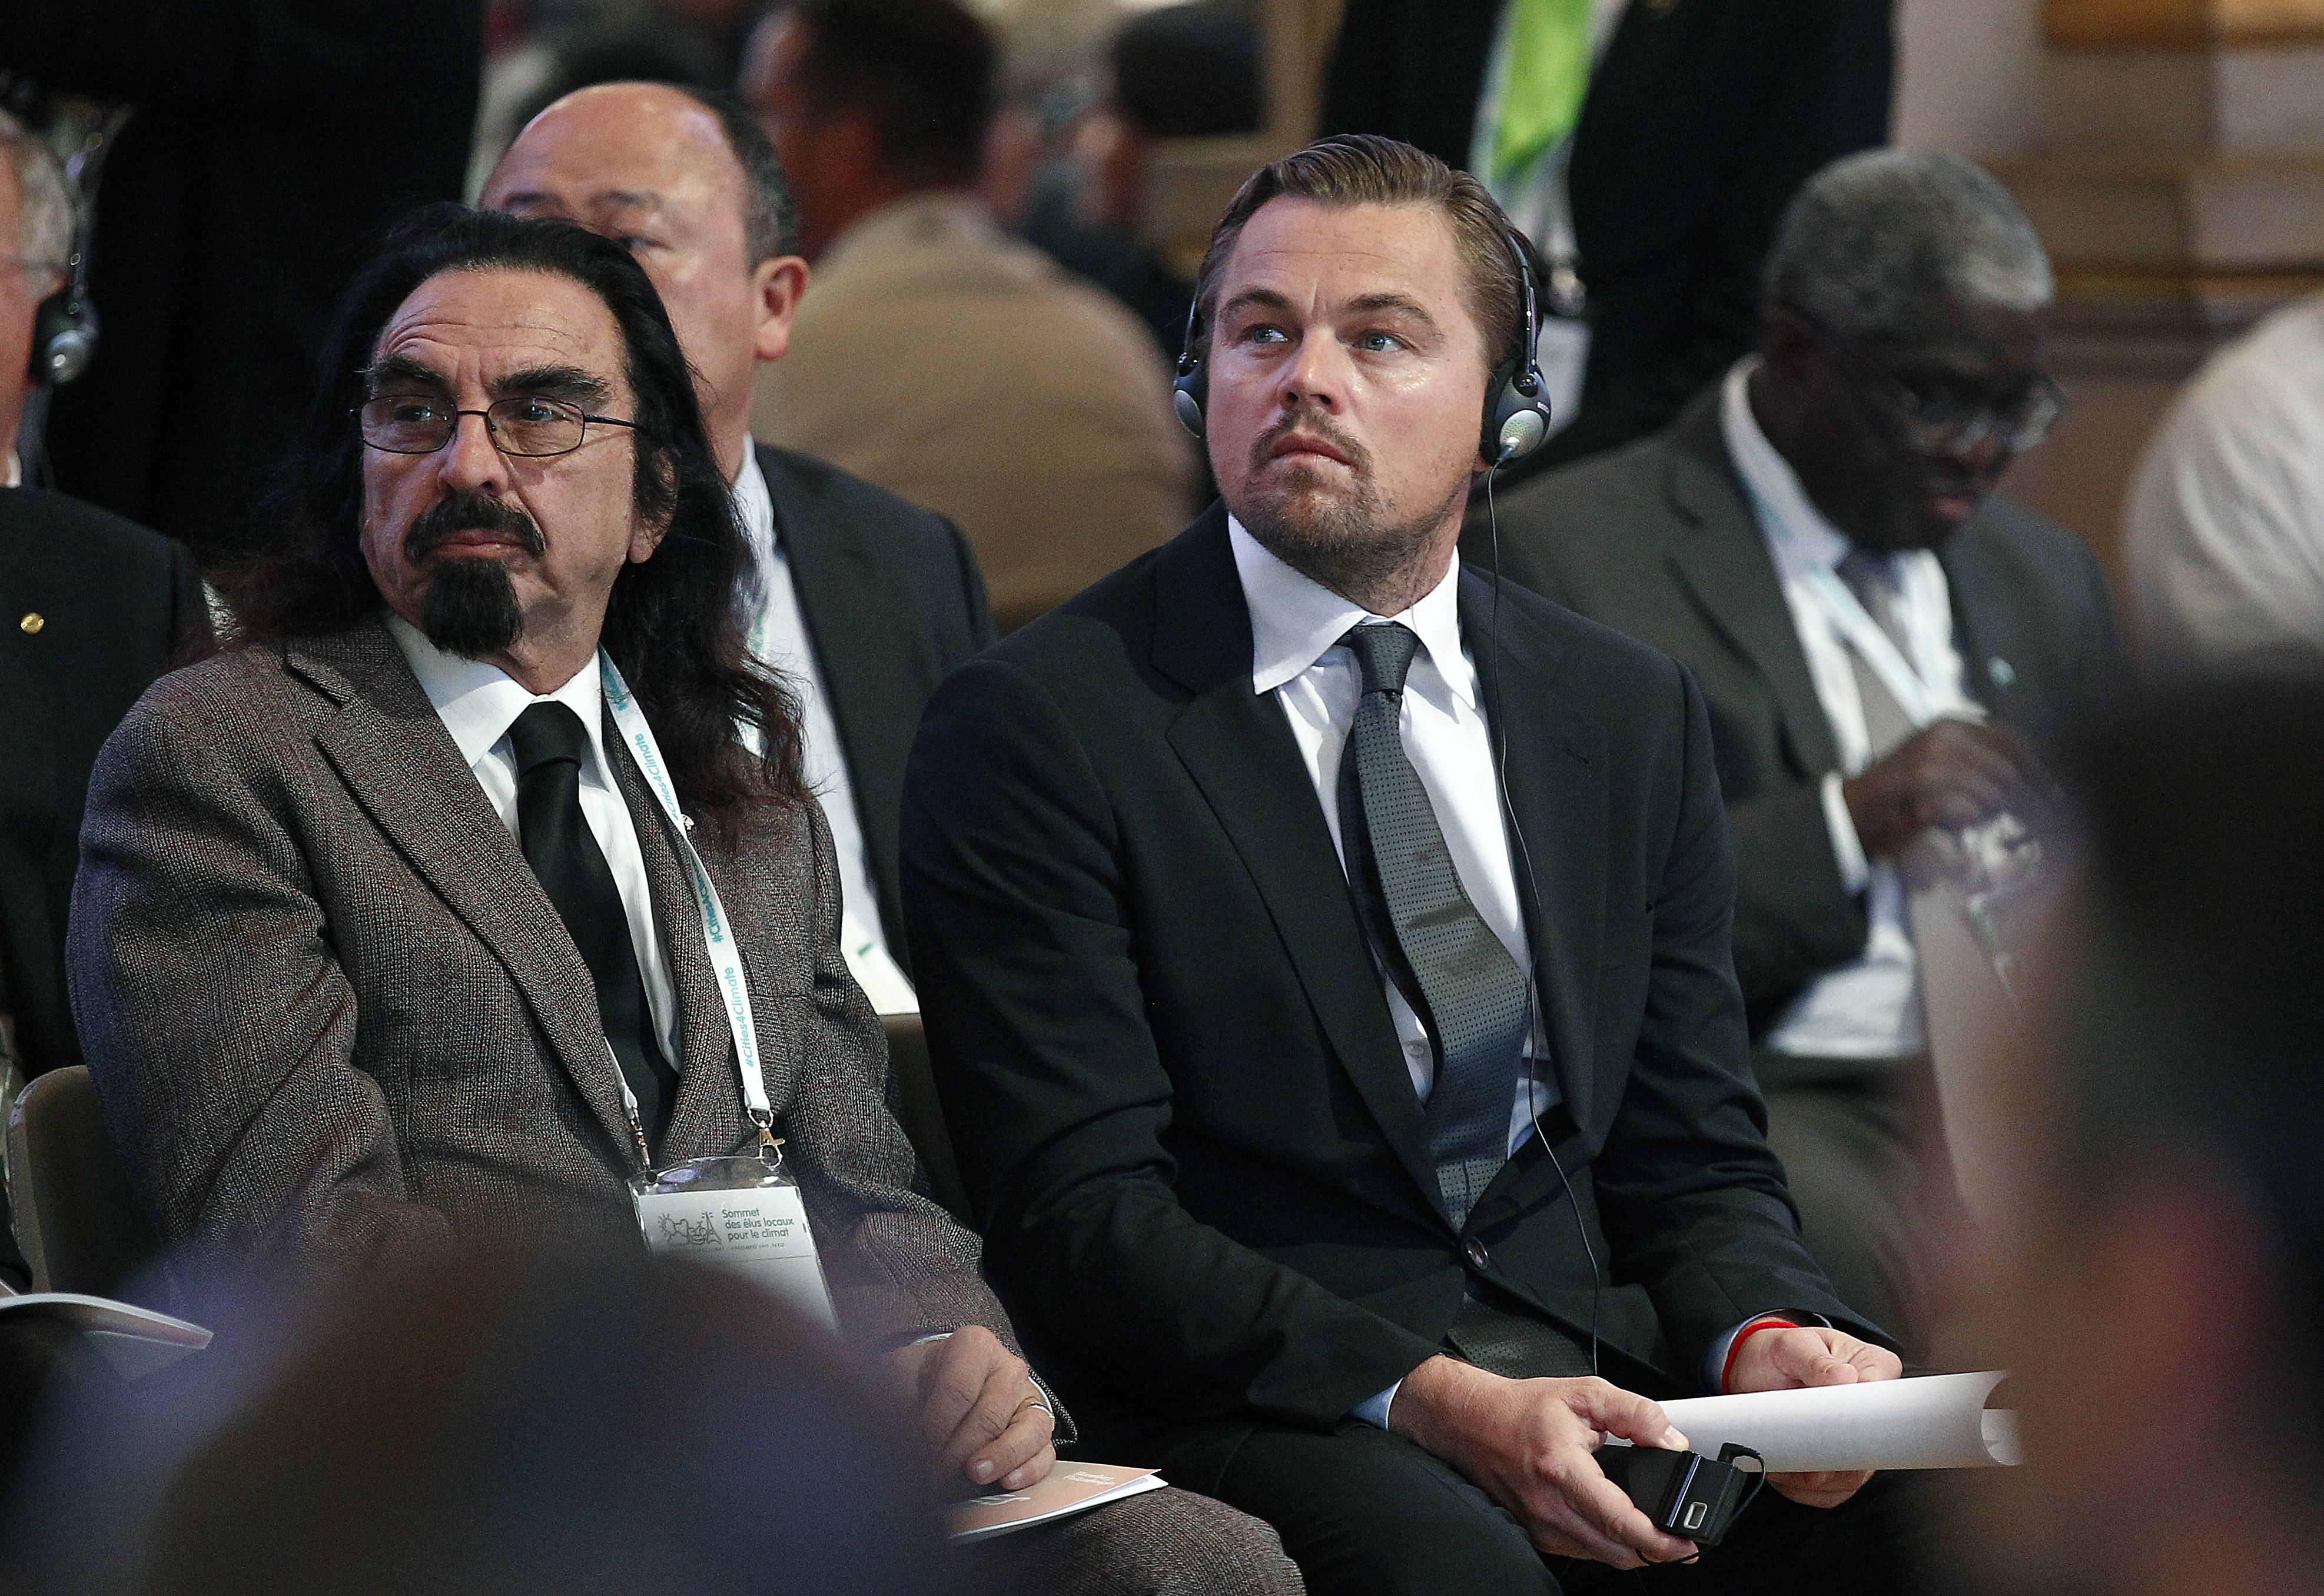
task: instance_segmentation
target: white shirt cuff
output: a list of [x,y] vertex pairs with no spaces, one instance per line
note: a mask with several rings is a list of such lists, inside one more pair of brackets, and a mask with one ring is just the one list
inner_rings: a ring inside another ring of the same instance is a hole
[[1869,884],[1870,865],[1842,793],[1842,777],[1836,772],[1825,775],[1821,792],[1831,839],[1844,885],[1851,894],[1864,891]]
[[1389,1408],[1402,1383],[1400,1380],[1389,1387],[1351,1409],[1352,1417],[1383,1429],[1388,1428]]

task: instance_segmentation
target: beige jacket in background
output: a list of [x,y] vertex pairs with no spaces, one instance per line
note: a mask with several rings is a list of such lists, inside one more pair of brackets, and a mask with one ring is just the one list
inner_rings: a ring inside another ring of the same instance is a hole
[[1167,365],[1147,331],[1114,301],[1001,232],[972,197],[932,193],[897,202],[858,221],[818,262],[798,312],[789,353],[761,369],[752,425],[758,439],[825,459],[957,521],[974,547],[1001,628],[1017,627],[1176,533],[1192,515],[1193,446],[1170,409]]

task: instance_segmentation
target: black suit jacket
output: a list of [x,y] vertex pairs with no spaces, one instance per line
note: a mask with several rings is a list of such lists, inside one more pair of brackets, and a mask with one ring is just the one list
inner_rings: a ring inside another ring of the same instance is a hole
[[[1715,383],[1664,434],[1545,476],[1498,499],[1500,568],[1518,582],[1674,656],[1692,673],[1705,695],[1738,871],[1734,963],[1757,1029],[1770,1023],[1813,977],[1860,956],[1868,929],[1863,902],[1845,889],[1821,803],[1821,777],[1839,767],[1838,752],[1761,530],[1723,443]],[[2117,683],[2120,661],[2113,610],[2097,562],[2073,535],[2006,500],[1990,498],[1941,549],[1969,693],[1999,719],[2048,746],[2085,720]],[[1471,516],[1469,555],[1490,563],[1482,516]]]
[[[1892,0],[1631,0],[1593,75],[1575,135],[1569,183],[1580,267],[1590,298],[1593,335],[1580,416],[1520,468],[1519,476],[1640,436],[1665,425],[1694,390],[1754,344],[1759,271],[1783,211],[1805,179],[1837,157],[1886,142],[1894,69]],[[1501,0],[1351,0],[1328,77],[1324,131],[1384,133],[1406,140],[1463,169]]]
[[19,488],[0,491],[0,702],[8,704],[9,754],[0,761],[0,967],[29,1069],[34,1072],[81,1062],[66,996],[63,951],[86,793],[97,754],[109,734],[189,634],[207,633],[207,613],[190,560],[182,546],[94,507],[60,495]]
[[907,969],[898,876],[898,828],[907,758],[923,708],[938,681],[993,641],[994,631],[982,577],[966,538],[954,523],[818,459],[761,445],[756,454],[772,500],[775,519],[840,738],[891,950]]
[[[1582,1231],[1610,1277],[1598,1310],[1612,1374],[1689,1390],[1706,1346],[1747,1314],[1779,1304],[1845,1315],[1800,1241],[1780,1170],[1766,1149],[1727,949],[1732,882],[1699,693],[1672,661],[1510,586],[1486,670],[1507,730],[1508,799],[1539,885],[1530,937],[1563,1109],[1544,1122],[1580,1205],[1579,1221],[1539,1144],[1528,1143],[1456,1230],[1438,1198],[1422,1114],[1315,793],[1278,703],[1252,691],[1252,633],[1221,508],[1189,530],[956,673],[932,700],[907,780],[905,888],[927,1023],[960,1160],[987,1236],[991,1273],[1061,1371],[1085,1424],[1262,1419],[1325,1428],[1435,1353],[1471,1270],[1582,1335],[1593,1307]],[[1465,635],[1482,657],[1494,601],[1473,573],[1460,592]]]

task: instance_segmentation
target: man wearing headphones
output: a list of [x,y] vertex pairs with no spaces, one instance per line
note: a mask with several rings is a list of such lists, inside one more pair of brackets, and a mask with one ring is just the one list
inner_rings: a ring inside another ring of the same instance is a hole
[[[1803,1247],[1754,1085],[1728,946],[1733,882],[1701,696],[1671,660],[1459,566],[1454,554],[1471,482],[1543,436],[1527,271],[1497,205],[1473,180],[1393,140],[1328,139],[1264,169],[1230,206],[1204,260],[1180,411],[1204,436],[1224,500],[1183,534],[954,674],[931,701],[907,778],[903,874],[925,1014],[991,1272],[1102,1448],[1269,1519],[1316,1591],[1394,1593],[1580,1590],[1698,1549],[1655,1528],[1595,1463],[1603,1436],[1682,1446],[1653,1398],[1895,1378],[1899,1360],[1835,1295]],[[1780,1573],[1787,1589],[1895,1589],[1902,1579],[1858,1475],[1785,1477],[1700,1564],[1649,1577],[1723,1591]]]
[[[0,693],[10,705],[11,757],[0,763],[0,1080],[80,1062],[63,984],[61,953],[85,791],[97,748],[188,634],[207,632],[207,618],[192,563],[182,546],[79,500],[29,487],[15,443],[34,391],[78,375],[93,346],[94,321],[78,290],[73,206],[62,169],[46,144],[0,112]],[[0,1229],[0,1250],[14,1247]]]

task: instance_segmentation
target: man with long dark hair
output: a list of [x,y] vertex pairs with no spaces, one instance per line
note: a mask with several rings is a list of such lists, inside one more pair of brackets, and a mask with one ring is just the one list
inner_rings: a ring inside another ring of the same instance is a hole
[[[951,1486],[1019,1489],[1051,1466],[1053,1415],[978,1273],[977,1241],[911,1188],[912,1152],[882,1104],[882,1034],[837,945],[841,891],[827,824],[800,783],[798,724],[788,693],[750,656],[733,596],[748,555],[672,328],[649,278],[620,246],[574,226],[445,207],[409,218],[349,292],[328,350],[321,389],[271,504],[286,551],[229,584],[236,646],[149,693],[106,749],[95,784],[74,916],[75,1007],[104,1105],[161,1238],[190,1264],[286,1258],[301,1269],[360,1270],[451,1237],[512,1233],[530,1243],[637,1244],[628,1183],[642,1172],[749,1152],[770,1129],[785,1136],[844,1339],[885,1356]],[[1043,1576],[1077,1590],[1266,1588],[1272,1537],[1213,1505],[1176,1495],[1153,1507],[1124,1502],[1030,1548]],[[1147,1549],[1174,1530],[1206,1547],[1156,1569]]]

